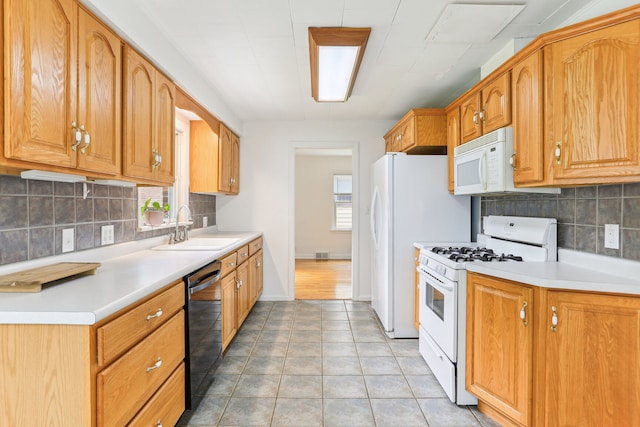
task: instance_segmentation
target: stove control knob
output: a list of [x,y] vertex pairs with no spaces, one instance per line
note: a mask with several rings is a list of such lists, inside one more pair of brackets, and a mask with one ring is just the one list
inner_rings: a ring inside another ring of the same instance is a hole
[[442,266],[443,265],[440,265],[436,266],[436,271],[440,274],[444,276],[445,274],[446,276],[446,267]]

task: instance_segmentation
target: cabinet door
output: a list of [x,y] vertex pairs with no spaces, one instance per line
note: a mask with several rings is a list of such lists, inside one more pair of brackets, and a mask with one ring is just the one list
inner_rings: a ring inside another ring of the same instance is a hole
[[618,182],[640,174],[640,163],[638,145],[640,114],[639,104],[640,80],[640,19],[627,22],[567,39],[550,45],[548,62],[551,69],[547,81],[550,98],[547,104],[547,120],[550,124],[547,142],[549,155],[553,156],[558,146],[559,152],[552,163],[554,179],[559,183],[596,183]]
[[72,0],[4,0],[5,85],[4,102],[5,113],[4,132],[4,155],[9,158],[59,166],[76,167],[76,155],[71,149],[73,142],[72,122],[76,121],[77,59],[77,3]]
[[250,289],[251,307],[255,304],[259,297],[262,292],[263,284],[263,270],[262,263],[263,253],[261,249],[258,252],[251,256],[249,263],[249,272],[250,276],[249,280],[250,284]]
[[156,80],[155,139],[155,149],[161,158],[155,169],[155,179],[160,182],[173,185],[175,173],[174,151],[175,139],[175,84],[159,72],[156,72]]
[[513,121],[514,143],[514,184],[541,183],[544,179],[543,144],[543,117],[542,52],[539,50],[515,65],[512,71],[513,87]]
[[240,140],[238,136],[232,133],[232,146],[231,169],[231,181],[230,194],[239,194],[239,186],[240,182],[239,178],[240,170]]
[[218,136],[204,120],[192,120],[190,123],[190,175],[189,186],[191,192],[218,192]]
[[250,304],[251,300],[250,293],[249,264],[247,261],[238,266],[236,273],[237,275],[237,295],[238,317],[238,328],[242,324],[248,315],[250,310]]
[[482,105],[481,111],[482,135],[502,127],[509,125],[511,122],[511,93],[510,73],[507,72],[494,80],[482,89],[481,99]]
[[123,174],[131,178],[153,179],[153,171],[152,164],[155,157],[153,152],[154,146],[154,138],[155,116],[154,108],[155,86],[155,69],[149,62],[131,48],[125,48],[127,58],[125,72],[125,87],[126,93],[124,119],[125,134],[123,168]]
[[219,140],[219,172],[218,187],[221,192],[231,192],[232,177],[233,149],[232,131],[222,124],[220,125]]
[[399,139],[399,151],[403,152],[414,146],[416,142],[415,133],[415,117],[410,117],[398,125],[396,134],[398,135]]
[[[559,291],[549,291],[543,319],[541,323],[546,331],[546,356],[543,360],[546,365],[544,381],[540,390],[544,398],[540,403],[543,409],[537,412],[544,420],[535,425],[556,426],[576,425],[585,426],[599,426],[640,425],[640,316],[640,298]],[[552,331],[552,317],[555,312],[558,325]]]
[[236,276],[234,272],[222,278],[221,285],[221,292],[222,324],[222,343],[223,351],[228,346],[237,331],[237,317],[236,294]]
[[477,92],[466,98],[460,105],[461,137],[463,143],[471,140],[482,135],[481,123],[479,117],[481,103],[481,94]]
[[121,165],[122,126],[121,121],[122,105],[121,101],[122,85],[121,81],[122,71],[122,45],[120,39],[106,27],[80,8],[78,20],[79,24],[78,53],[78,123],[84,126],[90,137],[89,145],[84,141],[78,148],[78,168],[91,171],[110,174],[120,174]]
[[448,168],[448,191],[453,194],[454,191],[454,148],[461,144],[460,133],[460,111],[457,106],[447,112],[447,146]]
[[[466,388],[481,401],[515,421],[528,426],[530,418],[530,405],[532,393],[532,351],[533,329],[530,317],[533,299],[533,289],[510,282],[469,273],[467,287],[467,357]],[[521,309],[526,311],[524,321],[520,316]]]

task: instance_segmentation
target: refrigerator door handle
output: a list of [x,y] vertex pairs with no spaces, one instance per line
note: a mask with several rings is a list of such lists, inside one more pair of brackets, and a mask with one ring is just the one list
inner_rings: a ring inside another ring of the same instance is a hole
[[374,245],[377,250],[378,246],[378,237],[376,233],[376,225],[377,221],[376,212],[376,205],[378,201],[379,196],[379,192],[377,187],[374,189],[371,201],[370,216],[370,222],[371,232],[373,240]]

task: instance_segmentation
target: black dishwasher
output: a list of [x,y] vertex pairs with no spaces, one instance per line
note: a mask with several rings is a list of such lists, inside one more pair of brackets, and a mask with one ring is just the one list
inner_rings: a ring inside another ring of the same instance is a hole
[[186,408],[191,409],[197,407],[199,403],[196,393],[201,389],[203,393],[213,381],[213,373],[221,361],[222,355],[221,302],[221,290],[220,286],[221,266],[220,261],[216,260],[184,277],[186,293],[185,348],[186,355],[185,390]]

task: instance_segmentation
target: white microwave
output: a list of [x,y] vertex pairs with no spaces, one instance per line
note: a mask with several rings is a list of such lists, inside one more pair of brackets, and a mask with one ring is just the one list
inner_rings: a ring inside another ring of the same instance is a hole
[[513,127],[503,127],[454,148],[454,195],[473,195],[502,194],[514,192],[547,193],[557,194],[561,192],[559,188],[518,188],[514,187],[512,160],[514,152],[513,141]]

